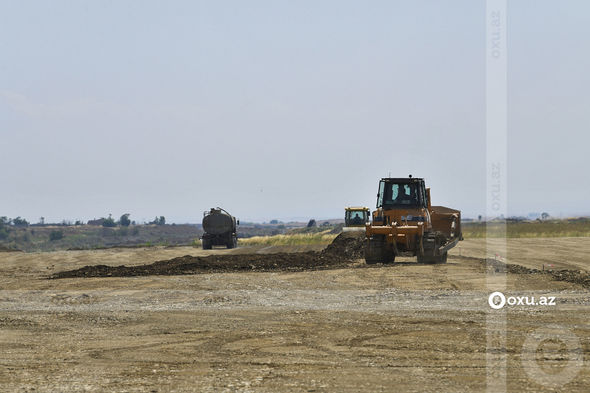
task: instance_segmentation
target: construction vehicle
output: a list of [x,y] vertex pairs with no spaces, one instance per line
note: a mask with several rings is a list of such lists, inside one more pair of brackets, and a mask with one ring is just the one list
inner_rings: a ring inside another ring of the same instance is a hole
[[367,223],[369,222],[370,212],[369,208],[365,207],[345,207],[345,225],[343,228],[343,232],[364,231]]
[[431,206],[430,189],[425,187],[424,178],[413,178],[410,174],[409,178],[382,178],[379,183],[376,209],[372,215],[372,223],[366,224],[366,236],[365,259],[367,264],[382,263],[392,263],[397,256],[417,256],[418,262],[425,263],[445,263],[447,259],[447,251],[463,240],[461,230],[461,212],[444,206]]
[[202,248],[205,250],[212,249],[212,246],[225,246],[229,249],[237,247],[237,225],[239,225],[239,221],[225,210],[219,207],[204,212],[203,215],[202,225],[204,232],[201,238],[202,242]]

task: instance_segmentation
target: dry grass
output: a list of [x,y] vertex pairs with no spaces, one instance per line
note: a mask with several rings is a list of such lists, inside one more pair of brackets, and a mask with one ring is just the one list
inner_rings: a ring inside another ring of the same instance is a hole
[[241,238],[238,240],[239,244],[244,246],[251,245],[274,246],[306,245],[329,245],[337,235],[329,233],[331,231],[327,230],[322,232],[314,233],[307,233],[285,234],[270,236],[256,236],[248,238]]
[[509,238],[529,238],[552,237],[590,237],[590,219],[584,218],[576,219],[554,220],[548,221],[535,221],[507,222],[505,226],[501,223],[497,222],[488,223],[489,227],[484,223],[463,223],[462,228],[464,238],[485,238],[486,234],[490,237],[496,238],[505,236]]

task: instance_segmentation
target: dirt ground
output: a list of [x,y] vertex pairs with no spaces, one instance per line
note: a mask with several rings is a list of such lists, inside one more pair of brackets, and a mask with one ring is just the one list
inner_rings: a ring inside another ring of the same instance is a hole
[[[57,273],[92,266],[138,266],[189,255],[198,257],[230,255],[236,262],[264,256],[278,259],[282,253],[305,252],[289,256],[296,265],[299,256],[321,254],[317,247],[272,247],[206,251],[188,247],[0,254],[0,391],[55,392],[111,391],[130,392],[308,392],[487,391],[554,391],[585,392],[590,390],[590,294],[586,285],[556,279],[555,275],[524,269],[499,269],[485,264],[485,241],[467,240],[451,252],[447,265],[422,265],[409,258],[401,258],[395,264],[367,266],[359,259],[328,261],[323,268],[260,271],[243,269],[176,275],[142,275],[130,277],[81,277],[48,279]],[[590,270],[590,239],[586,238],[509,239],[507,262],[541,270],[541,265],[556,265],[555,269]],[[498,289],[508,297],[555,297],[555,306],[509,305],[494,311],[488,304],[488,295]]]
[[[501,256],[507,258],[513,263],[536,269],[548,268],[559,269],[573,269],[590,270],[590,237],[584,237],[572,238],[562,237],[560,238],[519,238],[507,239],[506,244],[506,255]],[[468,256],[483,257],[486,255],[486,239],[470,239],[459,243],[459,246],[454,250],[454,254],[459,254]],[[499,239],[490,239],[489,242],[493,248],[501,248],[503,240]]]

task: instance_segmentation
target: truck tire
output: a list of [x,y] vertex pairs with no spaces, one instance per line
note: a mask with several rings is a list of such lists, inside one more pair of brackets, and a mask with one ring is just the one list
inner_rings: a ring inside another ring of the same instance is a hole
[[207,239],[202,239],[202,246],[203,250],[208,250],[212,249],[212,247],[211,242]]
[[382,236],[375,236],[367,240],[365,246],[365,260],[367,264],[386,263],[393,263],[395,259],[395,255],[393,251]]
[[436,232],[432,232],[425,234],[422,240],[424,253],[423,255],[417,254],[417,259],[419,263],[434,264],[442,263],[446,263],[448,255],[446,251],[441,254],[437,254],[439,248],[446,243],[446,238],[442,233]]
[[227,248],[229,249],[236,248],[237,246],[237,238],[234,236],[233,235],[227,243]]

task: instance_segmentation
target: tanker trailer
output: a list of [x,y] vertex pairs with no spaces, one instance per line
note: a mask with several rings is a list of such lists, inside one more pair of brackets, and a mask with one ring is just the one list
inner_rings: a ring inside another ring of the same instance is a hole
[[202,246],[204,250],[213,248],[211,246],[225,246],[229,249],[237,247],[237,225],[240,223],[224,209],[218,207],[216,208],[212,208],[208,211],[204,212],[202,223],[204,233],[201,238],[202,242]]

